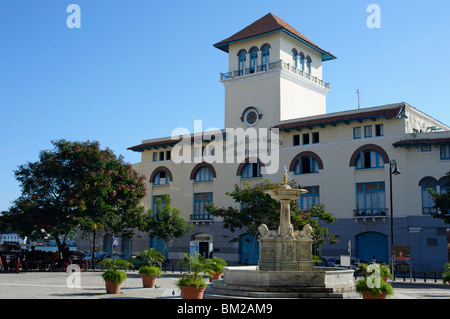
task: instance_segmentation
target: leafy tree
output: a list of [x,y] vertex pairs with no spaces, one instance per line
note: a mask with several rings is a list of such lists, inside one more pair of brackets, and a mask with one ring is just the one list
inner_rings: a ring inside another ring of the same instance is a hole
[[154,213],[151,208],[142,219],[138,229],[148,233],[150,237],[156,237],[161,239],[164,241],[164,245],[162,255],[164,255],[168,242],[174,238],[180,238],[185,236],[193,229],[193,225],[189,226],[183,217],[181,217],[177,208],[171,206],[171,199],[170,195],[166,194],[164,196],[164,200],[160,198],[157,201],[157,208]]
[[101,150],[98,142],[70,142],[62,140],[52,142],[54,149],[49,151],[40,151],[38,162],[23,164],[14,172],[17,180],[20,184],[22,194],[13,204],[9,211],[0,216],[0,227],[12,229],[21,235],[36,239],[51,235],[55,240],[60,250],[69,233],[78,227],[91,230],[95,224],[111,231],[119,232],[136,226],[143,209],[139,204],[145,193],[144,178],[134,171],[130,164],[125,164],[122,157],[116,157],[110,149]]
[[[261,224],[266,224],[269,229],[278,229],[280,218],[280,203],[264,193],[264,190],[279,188],[281,184],[272,184],[268,179],[260,183],[253,186],[248,183],[244,183],[242,188],[236,185],[234,191],[225,193],[233,198],[235,202],[241,205],[241,210],[235,207],[219,208],[213,205],[209,205],[206,207],[212,215],[223,218],[224,228],[228,228],[233,232],[237,229],[245,229],[248,233],[257,234],[258,228]],[[309,211],[301,211],[294,200],[290,203],[291,211],[291,222],[295,229],[302,230],[304,225],[308,224],[313,228],[314,238],[314,244],[316,248],[328,242],[335,243],[335,238],[333,234],[328,233],[328,229],[320,225],[319,220],[329,224],[335,220],[332,214],[326,211],[324,205],[316,205],[311,207]],[[291,188],[300,188],[295,183],[291,183]]]
[[[429,189],[429,191],[432,196],[434,200],[435,205],[434,208],[436,208],[437,212],[431,215],[435,218],[437,218],[443,220],[446,224],[450,224],[450,189],[446,189],[448,190],[446,192],[438,193],[434,190],[433,189]],[[450,170],[446,175],[449,180],[450,180]]]

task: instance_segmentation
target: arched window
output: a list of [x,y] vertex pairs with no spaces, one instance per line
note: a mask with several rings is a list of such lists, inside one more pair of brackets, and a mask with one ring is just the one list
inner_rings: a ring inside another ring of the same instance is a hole
[[[450,180],[449,178],[445,176],[439,180],[440,190],[440,194],[443,195],[450,194]],[[450,214],[450,209],[446,210],[448,211],[440,211],[444,214]]]
[[436,186],[437,184],[435,179],[433,178],[425,178],[421,180],[420,184],[422,196],[422,213],[425,214],[429,214],[436,213],[436,209],[432,207],[435,205],[432,197],[429,191],[431,189],[435,191],[436,191]]
[[160,171],[156,173],[154,178],[153,185],[165,185],[169,184],[169,180],[166,172],[164,171]]
[[255,73],[256,71],[257,60],[258,54],[258,49],[255,47],[253,47],[250,51],[250,73]]
[[380,153],[376,151],[372,150],[361,151],[356,161],[356,169],[364,169],[383,168],[384,166],[384,160]]
[[268,69],[269,60],[270,52],[270,45],[266,44],[261,48],[262,53],[261,58],[261,65],[262,71],[267,71]]
[[292,49],[293,65],[294,68],[297,68],[298,66],[298,53],[296,49],[294,49],[296,48]]
[[254,178],[261,177],[261,167],[260,162],[256,162],[258,163],[249,163],[245,164],[243,168],[242,167],[241,178],[245,179],[248,178]]
[[160,166],[154,170],[150,178],[150,183],[155,186],[162,185],[168,185],[172,180],[172,175],[170,171],[170,170],[163,166]]
[[445,176],[439,180],[440,190],[441,195],[448,194],[450,193],[450,179]]
[[203,162],[196,165],[191,172],[190,176],[190,180],[195,183],[198,182],[208,182],[213,181],[216,177],[216,172],[214,168],[211,164],[204,162]]
[[238,54],[239,59],[238,70],[238,75],[240,76],[245,74],[246,57],[247,53],[245,50],[240,50]]
[[305,57],[303,53],[301,51],[299,55],[300,63],[300,69],[303,73],[304,71],[304,66],[305,68],[304,63]]
[[312,61],[310,57],[308,55],[306,59],[307,61],[307,74],[309,74],[310,76],[311,72],[311,63]]
[[209,167],[205,166],[204,166],[200,168],[196,171],[194,182],[206,182],[213,181],[211,169]]
[[299,158],[295,167],[294,173],[297,174],[301,174],[318,173],[319,171],[319,165],[317,161],[314,157],[310,156],[304,156]]

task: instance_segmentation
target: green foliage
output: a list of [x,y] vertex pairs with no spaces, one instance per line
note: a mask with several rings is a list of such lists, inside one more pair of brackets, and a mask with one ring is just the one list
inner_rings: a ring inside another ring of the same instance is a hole
[[155,262],[160,268],[161,266],[161,264],[164,259],[164,256],[153,248],[149,248],[151,249],[146,249],[142,251],[139,255],[140,258],[147,260],[147,264],[148,266],[152,266]]
[[113,283],[114,284],[120,284],[126,280],[127,276],[125,272],[121,270],[115,270],[117,271],[111,270],[107,270],[102,274],[102,278],[106,281],[109,281]]
[[116,271],[120,269],[124,269],[126,270],[131,269],[133,268],[133,264],[126,260],[123,260],[116,257],[112,258],[106,258],[99,262],[98,264],[111,270]]
[[206,272],[210,264],[209,260],[203,257],[197,253],[193,256],[188,254],[184,254],[184,259],[179,261],[178,265],[189,266],[192,273],[192,275],[186,276],[188,275],[183,275],[178,282],[178,286],[196,286],[197,288],[201,286],[206,286],[206,282],[204,281],[203,277],[199,275],[201,271],[202,272]]
[[122,157],[116,157],[110,149],[101,150],[98,142],[70,142],[62,140],[52,142],[54,149],[40,152],[38,161],[19,166],[15,173],[16,180],[20,183],[21,195],[14,203],[8,212],[4,212],[0,219],[0,227],[10,229],[24,236],[36,239],[52,236],[61,247],[69,233],[79,227],[84,230],[92,231],[95,224],[101,228],[117,233],[136,227],[143,209],[139,202],[145,197],[145,187],[144,178],[132,169],[131,165],[124,162]]
[[[435,205],[434,207],[437,209],[437,213],[432,214],[433,217],[436,218],[443,220],[446,224],[450,224],[450,191],[446,193],[439,193],[432,189],[428,189],[429,193],[432,195]],[[450,170],[446,175],[449,180],[450,180]]]
[[98,263],[103,266],[109,268],[101,275],[105,281],[109,281],[115,284],[120,284],[126,280],[127,276],[125,272],[119,269],[129,270],[134,266],[129,262],[116,257],[114,258],[106,258]]
[[144,266],[139,269],[139,274],[143,274],[146,275],[151,276],[155,275],[159,277],[160,276],[162,275],[162,272],[160,268],[159,267],[151,266]]
[[210,275],[223,272],[223,267],[226,267],[227,265],[226,261],[223,259],[219,257],[214,257],[205,261],[208,263],[208,264],[205,271]]
[[[207,205],[206,208],[212,215],[223,218],[224,228],[228,228],[233,232],[237,229],[246,229],[247,233],[256,234],[260,225],[265,224],[271,229],[277,229],[279,225],[280,215],[280,203],[263,192],[266,190],[279,188],[281,184],[272,184],[268,179],[261,183],[253,186],[248,183],[244,182],[242,188],[236,185],[233,191],[225,193],[234,199],[234,201],[243,207],[241,210],[234,207],[220,208],[213,205]],[[313,229],[314,239],[316,248],[328,242],[332,244],[336,243],[335,236],[329,233],[327,228],[319,225],[319,220],[328,224],[333,223],[335,219],[331,213],[327,212],[324,205],[313,205],[309,211],[302,211],[297,205],[295,201],[291,201],[291,222],[295,229],[301,230],[305,224],[309,224]],[[293,188],[301,188],[293,182],[289,185]]]
[[444,271],[442,277],[443,283],[446,284],[446,283],[450,283],[450,263],[448,263],[444,265]]
[[181,217],[178,209],[171,206],[171,199],[170,195],[166,194],[164,196],[164,206],[162,198],[157,200],[157,211],[153,212],[151,209],[144,215],[139,224],[139,230],[148,233],[150,237],[156,237],[161,239],[165,242],[162,254],[164,254],[167,244],[171,239],[183,237],[193,229],[193,225],[188,225],[185,219]]
[[206,287],[207,285],[206,281],[200,276],[196,277],[192,275],[188,275],[184,274],[179,280],[177,284],[178,287],[187,286],[194,286],[197,288],[202,287]]

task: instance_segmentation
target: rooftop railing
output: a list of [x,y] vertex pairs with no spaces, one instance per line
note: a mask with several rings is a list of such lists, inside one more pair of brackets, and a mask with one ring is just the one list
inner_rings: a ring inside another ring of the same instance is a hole
[[323,80],[289,64],[279,60],[279,61],[247,68],[241,70],[237,70],[225,73],[220,73],[220,79],[221,81],[249,75],[257,73],[269,71],[274,70],[279,70],[284,69],[296,74],[301,77],[311,81],[325,88],[330,89],[330,83],[322,81]]

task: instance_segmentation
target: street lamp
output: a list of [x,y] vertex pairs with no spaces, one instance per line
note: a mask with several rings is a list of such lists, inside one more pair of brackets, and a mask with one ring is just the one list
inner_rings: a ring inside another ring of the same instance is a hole
[[392,192],[393,194],[392,187],[392,175],[393,175],[397,176],[401,174],[398,170],[396,161],[393,158],[390,162],[389,172],[390,178],[390,212],[391,210],[390,217],[390,222],[391,242],[391,266],[393,277],[394,278],[395,278],[394,273],[394,263],[393,256],[392,252],[394,243],[393,226],[393,199]]

